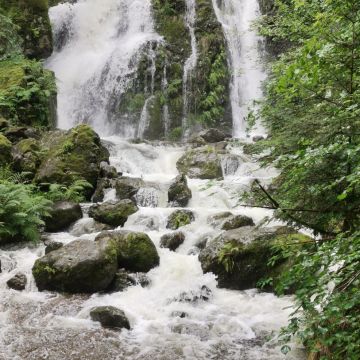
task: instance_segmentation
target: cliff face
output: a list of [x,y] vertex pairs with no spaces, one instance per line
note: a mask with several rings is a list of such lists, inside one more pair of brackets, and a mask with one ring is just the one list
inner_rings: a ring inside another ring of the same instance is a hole
[[56,111],[56,88],[54,75],[50,71],[44,70],[40,60],[49,56],[52,51],[52,40],[51,27],[48,15],[48,0],[0,0],[0,117],[4,118],[14,125],[27,125],[41,127],[52,127],[55,123]]

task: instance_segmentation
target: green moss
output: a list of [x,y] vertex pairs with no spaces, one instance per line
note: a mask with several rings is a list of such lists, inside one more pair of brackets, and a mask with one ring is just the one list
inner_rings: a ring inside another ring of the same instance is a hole
[[12,145],[11,143],[4,135],[0,134],[0,165],[4,165],[10,162],[11,160],[11,149]]

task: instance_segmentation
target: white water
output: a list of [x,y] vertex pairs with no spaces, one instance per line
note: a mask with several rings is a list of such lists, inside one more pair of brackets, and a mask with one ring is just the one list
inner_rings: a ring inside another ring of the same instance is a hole
[[69,38],[61,49],[55,52],[48,61],[47,66],[55,72],[58,80],[59,93],[58,98],[58,127],[66,129],[83,122],[90,123],[100,134],[112,134],[115,130],[114,120],[116,120],[117,132],[129,137],[135,135],[136,127],[127,123],[125,119],[116,119],[116,109],[119,104],[119,99],[128,87],[136,72],[139,58],[149,43],[159,41],[159,37],[154,31],[151,13],[151,0],[79,0],[74,4],[61,4],[50,9],[50,16],[54,29],[54,33],[67,32]]
[[[286,324],[291,298],[281,298],[251,290],[243,292],[217,289],[214,274],[203,274],[197,257],[194,246],[197,241],[206,235],[213,237],[220,232],[212,228],[207,221],[208,216],[228,209],[235,214],[246,214],[252,216],[257,223],[270,212],[263,210],[249,210],[237,205],[237,193],[255,177],[266,181],[271,174],[239,155],[239,167],[222,181],[188,180],[194,196],[188,207],[195,212],[196,221],[182,229],[186,236],[184,244],[175,252],[160,248],[159,241],[162,235],[169,232],[166,228],[166,218],[174,209],[166,207],[166,193],[170,182],[177,174],[175,162],[183,154],[184,148],[166,145],[132,144],[117,137],[105,139],[111,142],[111,163],[128,176],[141,177],[156,187],[159,207],[141,207],[139,212],[131,216],[125,225],[126,229],[146,232],[157,246],[160,256],[160,266],[150,271],[151,286],[145,288],[134,286],[121,293],[67,296],[48,292],[38,293],[31,274],[31,268],[35,260],[44,254],[44,246],[1,252],[3,272],[0,276],[0,360],[70,359],[89,360],[141,360],[145,359],[158,360],[239,360],[279,360],[284,358],[274,340],[267,342],[267,338],[273,338],[280,327]],[[112,305],[123,309],[130,320],[132,330],[119,332],[101,329],[99,325],[88,318],[91,307],[99,305]],[[84,218],[73,227],[71,233],[51,234],[52,239],[66,243],[78,238],[95,239],[92,219]],[[212,291],[211,300],[192,303],[173,301],[183,292],[197,293],[204,284]],[[24,271],[30,280],[24,292],[9,290],[5,282],[18,271]],[[304,359],[296,348],[286,359],[296,360]],[[189,315],[185,318],[174,316],[173,312],[184,312]],[[236,147],[230,151],[234,158],[242,151]]]
[[265,79],[266,75],[261,62],[261,52],[260,54],[261,39],[252,28],[253,23],[259,15],[259,6],[257,0],[212,0],[216,15],[223,28],[227,42],[229,51],[232,76],[231,85],[231,99],[233,122],[233,137],[244,137],[247,128],[246,120],[254,100],[259,100],[262,96],[262,83]]
[[184,66],[183,83],[183,118],[182,122],[183,136],[186,138],[188,126],[189,100],[189,98],[191,87],[192,74],[196,67],[198,58],[197,43],[195,33],[196,11],[196,0],[186,0],[186,14],[185,19],[186,25],[190,33],[191,53],[189,57],[186,61]]

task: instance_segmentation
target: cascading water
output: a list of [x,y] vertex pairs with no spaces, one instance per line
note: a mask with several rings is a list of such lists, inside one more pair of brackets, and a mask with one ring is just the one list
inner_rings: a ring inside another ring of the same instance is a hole
[[249,113],[249,106],[253,106],[253,101],[259,100],[262,96],[262,83],[265,79],[266,75],[261,62],[261,56],[259,48],[261,44],[261,39],[256,33],[252,26],[259,14],[259,5],[257,0],[212,0],[216,15],[223,27],[228,46],[232,71],[231,90],[231,99],[233,123],[233,137],[244,137],[246,130],[246,119]]
[[183,119],[182,121],[183,137],[186,137],[186,131],[188,127],[189,100],[191,88],[191,80],[193,71],[196,67],[198,58],[197,43],[195,33],[196,11],[196,0],[186,0],[186,14],[185,18],[186,24],[190,34],[191,52],[190,57],[186,61],[184,66],[183,83]]
[[128,124],[126,119],[118,119],[115,113],[122,95],[127,89],[136,72],[139,59],[149,43],[159,41],[160,37],[154,31],[151,13],[151,0],[79,0],[73,4],[64,3],[50,9],[50,15],[57,41],[57,49],[46,64],[55,72],[58,80],[58,127],[63,128],[71,128],[74,124],[85,122],[91,124],[100,134],[113,133],[116,125],[116,129],[121,129],[121,135],[130,137],[135,135],[136,129],[136,124]]

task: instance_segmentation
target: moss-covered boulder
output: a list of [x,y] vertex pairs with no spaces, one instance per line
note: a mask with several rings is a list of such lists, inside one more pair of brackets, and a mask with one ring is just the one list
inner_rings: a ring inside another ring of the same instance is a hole
[[216,150],[213,146],[209,146],[193,149],[188,150],[178,161],[176,165],[179,172],[186,174],[189,178],[210,179],[220,179],[223,177],[220,154]]
[[33,267],[32,271],[36,284],[40,291],[47,290],[60,291],[72,293],[93,293],[107,289],[114,277],[117,270],[117,253],[112,242],[104,241],[75,240],[59,249],[51,252],[36,261]]
[[31,174],[31,177],[34,177],[37,169],[40,164],[40,149],[39,142],[34,139],[24,139],[16,144],[12,149],[12,155],[13,167],[15,171],[20,172],[25,172]]
[[124,226],[129,216],[137,212],[138,208],[134,203],[134,202],[128,199],[117,201],[110,201],[100,204],[96,204],[92,206],[89,210],[89,216],[95,219],[96,221],[113,226],[113,227]]
[[11,143],[4,135],[0,134],[0,166],[9,163],[11,160],[11,151],[12,145]]
[[[109,151],[103,146],[97,133],[92,130],[88,125],[80,125],[68,131],[58,131],[46,133],[41,141],[42,149],[45,154],[36,175],[36,179],[37,183],[54,183],[70,185],[76,180],[85,180],[91,184],[95,190],[100,171],[100,163],[103,161],[109,161]],[[93,191],[90,192],[89,197]]]
[[159,265],[159,261],[160,261],[158,253],[154,244],[149,237],[149,236],[144,233],[125,231],[115,231],[113,232],[104,232],[97,236],[95,240],[96,242],[100,241],[101,242],[105,241],[112,242],[117,253],[118,267],[129,271],[140,272],[147,272]]
[[78,220],[82,218],[83,214],[80,205],[76,203],[68,201],[60,201],[53,204],[49,213],[49,217],[45,218],[46,231],[51,232],[57,232],[62,231],[68,228],[72,224]]
[[227,231],[218,237],[209,242],[203,251],[201,251],[199,258],[204,272],[211,272],[218,276],[218,287],[241,290],[255,288],[260,280],[271,279],[273,286],[275,286],[282,272],[286,267],[291,266],[291,259],[279,258],[273,266],[269,266],[269,261],[275,254],[274,246],[279,245],[283,246],[287,244],[291,245],[312,242],[308,236],[296,232],[289,228],[279,227],[267,228],[243,227],[238,229]]
[[229,217],[231,218],[226,219],[222,225],[222,229],[225,230],[231,230],[246,226],[253,226],[255,225],[253,219],[247,216],[243,215],[238,215],[234,216]]
[[168,200],[171,205],[172,206],[177,207],[183,207],[187,206],[189,201],[192,197],[192,193],[189,187],[188,186],[187,180],[185,175],[181,174],[181,175],[177,176],[171,184],[168,191]]
[[181,227],[189,224],[195,220],[195,218],[193,212],[189,210],[177,210],[170,214],[168,218],[166,227],[169,229],[176,230]]

